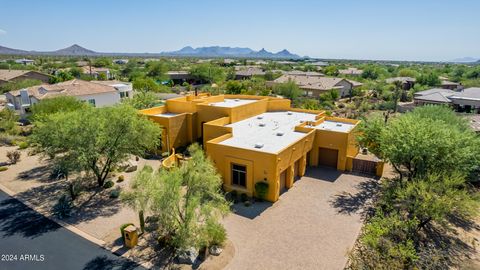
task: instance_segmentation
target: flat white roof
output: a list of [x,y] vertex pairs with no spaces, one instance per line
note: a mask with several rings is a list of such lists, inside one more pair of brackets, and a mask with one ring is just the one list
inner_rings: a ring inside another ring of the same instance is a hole
[[232,137],[221,142],[218,144],[248,149],[271,153],[277,153],[291,144],[305,137],[306,133],[294,131],[294,127],[305,121],[314,121],[316,115],[309,113],[280,111],[282,112],[267,112],[226,126],[233,128],[233,137]]
[[178,115],[178,113],[174,113],[169,112],[165,113],[157,114],[154,116],[168,117],[172,117]]
[[341,122],[325,120],[325,121],[318,125],[313,128],[324,130],[327,130],[339,132],[348,132],[356,125],[349,123]]
[[211,103],[209,105],[213,106],[222,107],[227,107],[231,108],[247,104],[252,103],[257,101],[259,100],[251,99],[229,99],[225,98],[224,101]]

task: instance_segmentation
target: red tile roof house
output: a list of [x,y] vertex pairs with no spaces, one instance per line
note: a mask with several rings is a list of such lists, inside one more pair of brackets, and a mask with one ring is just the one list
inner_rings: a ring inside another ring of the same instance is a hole
[[50,80],[51,76],[37,71],[27,70],[0,70],[0,85],[5,84],[9,82],[20,81],[24,80],[29,79],[39,80],[46,83]]
[[89,103],[96,107],[110,106],[118,103],[124,98],[131,98],[133,95],[132,84],[127,82],[113,81],[85,81],[77,79],[72,80],[50,85],[46,84],[31,87],[24,89],[7,92],[5,95],[7,100],[7,107],[18,112],[22,116],[29,113],[31,106],[36,103],[40,102],[44,99],[60,96],[72,96],[78,99]]
[[297,84],[299,88],[303,90],[305,96],[318,97],[319,95],[329,91],[334,90],[338,91],[340,97],[345,97],[349,95],[352,88],[357,87],[362,84],[360,83],[342,78],[328,77],[316,76],[294,75],[283,75],[272,82],[276,84],[288,82],[289,80],[293,81]]

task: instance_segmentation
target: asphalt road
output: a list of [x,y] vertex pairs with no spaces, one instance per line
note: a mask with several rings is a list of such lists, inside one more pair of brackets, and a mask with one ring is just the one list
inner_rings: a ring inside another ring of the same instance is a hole
[[0,190],[0,270],[61,270],[73,270],[77,269],[90,270],[130,270],[145,269],[133,262],[117,256],[93,243],[73,233],[34,211],[15,199]]

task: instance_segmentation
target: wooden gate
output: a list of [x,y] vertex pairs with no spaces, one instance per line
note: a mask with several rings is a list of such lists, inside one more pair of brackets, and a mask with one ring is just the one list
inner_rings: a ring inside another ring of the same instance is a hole
[[375,175],[376,174],[376,170],[377,162],[369,160],[357,159],[353,159],[352,170],[354,172],[364,173],[367,174],[371,174]]

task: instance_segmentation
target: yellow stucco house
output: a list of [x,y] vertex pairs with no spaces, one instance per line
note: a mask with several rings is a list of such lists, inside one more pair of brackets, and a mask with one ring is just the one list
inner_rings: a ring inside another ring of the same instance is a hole
[[341,170],[351,170],[355,167],[381,175],[384,163],[356,159],[359,149],[356,140],[356,128],[360,121],[326,116],[324,111],[304,110],[290,107],[290,100],[272,97],[244,95],[225,95],[211,96],[207,94],[201,94],[197,96],[185,96],[168,100],[164,106],[142,110],[141,113],[163,126],[162,151],[201,141],[207,154],[215,164],[224,181],[224,189],[228,191],[235,190],[253,197],[255,190],[255,182],[266,181],[270,185],[266,199],[275,203],[281,193],[291,187],[296,179],[304,175],[307,166],[329,166]]

